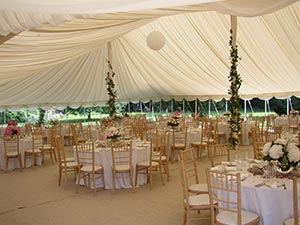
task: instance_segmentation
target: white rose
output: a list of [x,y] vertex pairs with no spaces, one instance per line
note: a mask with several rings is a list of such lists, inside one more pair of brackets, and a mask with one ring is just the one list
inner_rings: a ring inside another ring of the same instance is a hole
[[263,156],[268,156],[269,155],[269,151],[271,147],[271,142],[266,143],[263,147],[262,152]]
[[278,144],[285,145],[287,144],[287,140],[283,139],[278,139],[274,141],[274,144]]
[[118,129],[115,127],[110,127],[108,130],[108,131],[113,132],[117,131]]
[[281,145],[276,145],[276,144],[272,146],[269,152],[270,157],[274,159],[279,159],[283,154],[283,149]]
[[298,138],[291,138],[290,141],[290,143],[298,144]]
[[288,158],[290,162],[298,162],[300,159],[300,151],[298,147],[297,147],[295,143],[292,143],[288,145],[287,148],[288,154]]

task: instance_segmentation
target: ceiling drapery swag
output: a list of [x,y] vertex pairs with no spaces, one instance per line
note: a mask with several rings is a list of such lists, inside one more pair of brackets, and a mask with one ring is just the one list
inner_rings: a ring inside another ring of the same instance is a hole
[[237,72],[238,60],[239,60],[238,53],[238,49],[236,43],[237,18],[235,16],[231,16],[231,27],[230,34],[231,32],[229,44],[230,46],[230,63],[231,63],[229,76],[228,76],[230,84],[230,90],[229,88],[228,93],[230,96],[230,118],[229,122],[230,128],[230,132],[229,141],[233,149],[237,149],[236,148],[239,143],[239,140],[238,135],[241,128],[240,127],[240,114],[239,110],[240,106],[239,101],[239,89],[241,85],[242,81],[240,74]]

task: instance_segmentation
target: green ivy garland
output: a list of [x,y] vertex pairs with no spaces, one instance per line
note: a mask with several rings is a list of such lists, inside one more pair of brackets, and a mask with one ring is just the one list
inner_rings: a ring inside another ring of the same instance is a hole
[[231,36],[230,34],[230,39],[229,44],[231,49],[230,50],[230,63],[231,61],[230,73],[228,77],[230,82],[230,88],[227,93],[231,95],[230,100],[230,117],[229,121],[230,129],[230,134],[229,141],[233,148],[234,149],[236,149],[236,147],[239,143],[239,141],[238,134],[241,128],[241,124],[239,108],[240,108],[239,99],[239,94],[238,92],[240,87],[242,83],[242,80],[240,74],[238,74],[237,69],[239,57],[238,56],[238,51],[237,44],[234,48],[233,43],[232,30],[230,30]]
[[[116,114],[115,100],[117,96],[117,92],[115,89],[115,84],[113,80],[115,74],[113,70],[112,66],[109,60],[107,60],[107,64],[109,69],[107,73],[107,75],[105,79],[107,87],[107,90],[109,98],[107,102],[107,103],[109,107],[109,114],[110,118],[114,119]],[[110,76],[110,71],[112,71],[112,73]]]

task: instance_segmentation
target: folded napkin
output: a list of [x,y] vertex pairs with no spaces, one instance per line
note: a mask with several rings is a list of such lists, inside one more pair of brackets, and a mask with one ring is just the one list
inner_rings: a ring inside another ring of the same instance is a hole
[[228,167],[233,166],[237,166],[237,163],[232,161],[222,161],[221,164],[223,165],[230,166]]

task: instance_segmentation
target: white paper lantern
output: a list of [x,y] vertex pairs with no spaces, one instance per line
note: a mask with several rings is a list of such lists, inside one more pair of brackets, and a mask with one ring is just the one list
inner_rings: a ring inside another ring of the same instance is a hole
[[157,31],[153,31],[148,35],[147,39],[147,43],[148,47],[154,50],[160,50],[165,44],[165,38],[163,34],[161,32]]

